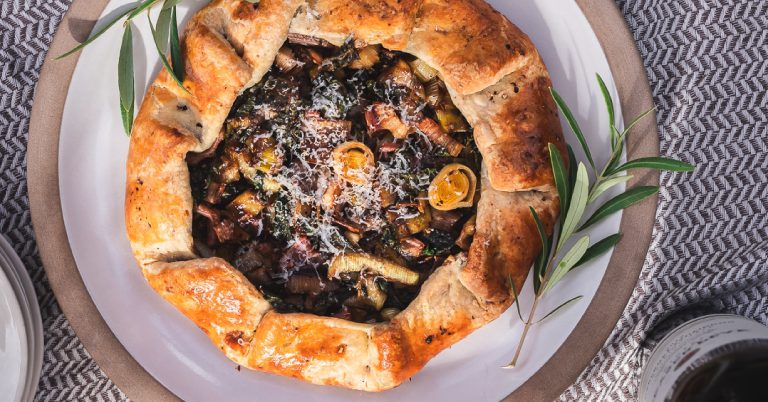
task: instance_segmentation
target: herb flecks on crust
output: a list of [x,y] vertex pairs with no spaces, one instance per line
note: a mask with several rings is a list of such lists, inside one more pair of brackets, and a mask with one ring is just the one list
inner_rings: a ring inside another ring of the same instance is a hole
[[188,155],[195,203],[194,234],[196,247],[201,256],[221,256],[246,275],[279,312],[303,312],[334,316],[362,322],[386,321],[412,301],[424,280],[451,255],[469,248],[474,231],[480,159],[469,125],[452,102],[436,71],[420,60],[376,46],[357,47],[351,39],[339,48],[310,37],[292,36],[280,50],[269,73],[237,99],[218,142],[209,152]]

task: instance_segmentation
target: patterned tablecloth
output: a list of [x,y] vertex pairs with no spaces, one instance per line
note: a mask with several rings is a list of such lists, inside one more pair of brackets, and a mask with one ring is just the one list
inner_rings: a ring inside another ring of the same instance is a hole
[[[640,278],[625,311],[605,345],[576,383],[561,396],[561,400],[632,400],[636,396],[638,377],[648,350],[648,332],[672,312],[694,305],[705,305],[711,310],[735,313],[768,322],[768,178],[768,0],[618,0],[640,50],[657,107],[661,154],[693,162],[699,167],[693,175],[662,174],[660,198],[652,243]],[[105,376],[77,339],[53,296],[37,254],[27,198],[25,152],[33,93],[48,45],[71,0],[1,0],[0,5],[0,232],[7,236],[26,265],[34,282],[43,316],[45,343],[43,372],[37,396],[38,400],[126,400],[125,395]]]

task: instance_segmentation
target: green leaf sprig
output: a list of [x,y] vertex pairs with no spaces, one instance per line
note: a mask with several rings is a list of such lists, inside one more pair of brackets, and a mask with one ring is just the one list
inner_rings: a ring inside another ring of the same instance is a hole
[[[584,134],[570,109],[560,95],[552,88],[551,94],[558,108],[575,135],[584,152],[587,162],[596,179],[591,183],[585,162],[577,161],[571,146],[567,147],[571,169],[567,170],[559,149],[553,144],[548,145],[554,181],[561,203],[561,216],[552,236],[548,236],[539,215],[532,206],[530,210],[540,236],[542,251],[532,267],[534,300],[527,318],[523,319],[517,299],[518,289],[512,284],[517,312],[524,324],[524,328],[513,358],[505,368],[512,368],[516,365],[531,326],[542,321],[558,311],[578,301],[583,296],[577,296],[562,303],[539,320],[535,320],[536,311],[543,297],[572,270],[607,252],[621,240],[621,234],[617,233],[600,240],[590,246],[590,237],[586,229],[615,213],[639,202],[657,193],[659,188],[655,186],[642,186],[631,188],[599,205],[591,215],[585,219],[585,211],[592,205],[598,202],[600,196],[613,187],[629,180],[633,177],[623,173],[629,170],[641,168],[681,172],[689,172],[695,170],[693,165],[673,159],[659,157],[639,158],[622,164],[621,160],[627,136],[640,120],[649,115],[654,109],[648,110],[635,119],[623,131],[616,127],[614,102],[602,78],[598,73],[597,80],[608,112],[611,154],[607,163],[600,170],[596,166]],[[575,242],[570,241],[577,236]]]
[[[94,41],[124,18],[124,31],[118,59],[118,83],[121,118],[126,135],[130,135],[132,128],[135,112],[135,87],[133,49],[133,20],[142,13],[146,11],[155,47],[166,70],[181,89],[188,93],[187,89],[183,86],[184,74],[184,66],[181,52],[176,7],[182,0],[162,0],[162,7],[156,21],[153,26],[149,12],[154,5],[159,4],[161,0],[142,0],[105,23],[102,27],[94,32],[83,42],[56,58],[57,60],[72,55]],[[170,52],[170,61],[165,54]]]

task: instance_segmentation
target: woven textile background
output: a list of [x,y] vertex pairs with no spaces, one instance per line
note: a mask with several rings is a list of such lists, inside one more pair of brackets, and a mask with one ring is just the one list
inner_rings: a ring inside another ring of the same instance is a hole
[[[768,258],[768,177],[768,22],[768,0],[619,0],[619,4],[630,26],[642,54],[658,110],[662,154],[697,163],[697,172],[687,175],[664,174],[653,240],[640,280],[623,315],[605,346],[576,383],[561,396],[562,400],[633,400],[636,394],[638,374],[648,350],[647,335],[654,326],[681,307],[705,303],[712,309],[746,315],[768,324],[768,270],[764,266]],[[125,400],[125,396],[107,379],[80,344],[58,306],[40,264],[31,227],[25,180],[25,151],[33,93],[48,45],[71,0],[0,0],[0,232],[6,235],[22,258],[35,282],[45,328],[45,349],[43,371],[37,400]]]
[[561,396],[561,400],[631,400],[636,398],[639,371],[650,349],[645,345],[646,335],[661,320],[686,306],[706,304],[705,310],[740,314],[768,323],[768,178],[768,0],[621,0],[619,4],[628,22],[644,61],[658,113],[661,154],[693,162],[698,166],[694,174],[662,174],[660,198],[652,242],[638,283],[626,309],[605,346],[577,382]]

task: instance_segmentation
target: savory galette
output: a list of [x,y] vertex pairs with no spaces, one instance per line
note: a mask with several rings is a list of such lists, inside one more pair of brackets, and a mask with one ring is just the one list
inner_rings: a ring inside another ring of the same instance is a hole
[[134,124],[127,167],[126,224],[133,251],[151,286],[208,334],[214,344],[239,365],[314,382],[371,391],[393,388],[411,376],[436,354],[500,315],[514,300],[511,283],[520,288],[541,244],[529,207],[535,208],[549,231],[559,211],[546,145],[564,145],[555,107],[549,95],[550,79],[537,51],[525,35],[482,0],[312,0],[263,0],[259,2],[216,0],[197,13],[187,27],[183,47],[186,75],[183,90],[163,70],[149,89]]

